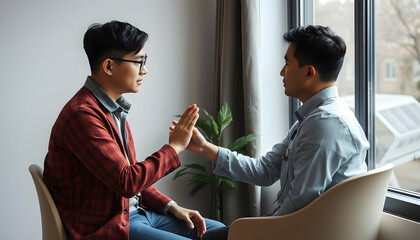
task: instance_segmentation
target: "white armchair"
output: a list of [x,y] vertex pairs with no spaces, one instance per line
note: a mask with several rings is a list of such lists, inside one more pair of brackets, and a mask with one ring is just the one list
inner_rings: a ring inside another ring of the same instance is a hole
[[372,170],[360,175],[349,178],[333,187],[319,197],[303,208],[293,213],[284,216],[244,218],[238,219],[231,224],[228,239],[231,240],[257,240],[262,239],[267,240],[282,239],[305,240],[309,239],[336,240],[366,240],[377,239],[385,199],[391,173],[393,168],[392,163],[385,166]]

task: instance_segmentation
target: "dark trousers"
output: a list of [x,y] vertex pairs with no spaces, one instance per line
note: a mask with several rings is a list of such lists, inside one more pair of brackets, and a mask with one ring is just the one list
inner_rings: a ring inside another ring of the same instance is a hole
[[202,237],[202,240],[227,240],[228,236],[229,229],[229,225],[225,227],[217,228],[209,230],[208,229]]

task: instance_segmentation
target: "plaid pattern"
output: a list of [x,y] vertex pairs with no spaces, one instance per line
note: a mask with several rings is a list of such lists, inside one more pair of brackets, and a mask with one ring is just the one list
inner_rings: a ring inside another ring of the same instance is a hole
[[166,145],[142,162],[134,162],[135,156],[133,139],[128,123],[126,123],[128,154],[132,166],[127,163],[124,147],[114,120],[110,113],[104,108],[87,88],[83,87],[64,107],[52,129],[48,151],[44,164],[44,181],[49,188],[56,204],[70,239],[128,239],[129,221],[129,198],[140,192],[142,197],[141,204],[144,208],[151,208],[160,212],[171,199],[161,193],[151,185],[181,165],[180,161],[176,153],[170,146]]

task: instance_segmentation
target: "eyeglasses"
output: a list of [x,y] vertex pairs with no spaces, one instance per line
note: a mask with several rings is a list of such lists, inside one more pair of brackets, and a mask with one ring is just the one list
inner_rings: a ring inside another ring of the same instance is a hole
[[124,59],[120,58],[111,58],[109,59],[114,60],[128,62],[136,63],[140,64],[140,68],[139,71],[142,71],[144,67],[146,64],[147,58],[148,56],[146,55],[141,61],[137,61]]

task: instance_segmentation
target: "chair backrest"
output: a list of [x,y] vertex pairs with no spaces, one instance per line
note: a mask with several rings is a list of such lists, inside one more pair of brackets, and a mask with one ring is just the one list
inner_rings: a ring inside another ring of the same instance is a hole
[[[389,164],[384,166],[350,178],[338,184],[326,192],[303,208],[293,213],[283,216],[263,218],[254,218],[239,219],[232,223],[229,233],[229,240],[236,239],[318,239],[328,240],[330,239],[351,240],[355,239],[359,240],[372,239],[377,238],[379,228],[389,181],[393,166]],[[257,229],[257,233],[251,233]]]
[[29,172],[31,173],[36,189],[39,201],[40,208],[42,221],[42,232],[43,240],[67,240],[66,233],[59,214],[53,199],[47,187],[43,181],[43,172],[42,168],[37,165],[33,164],[29,166]]

